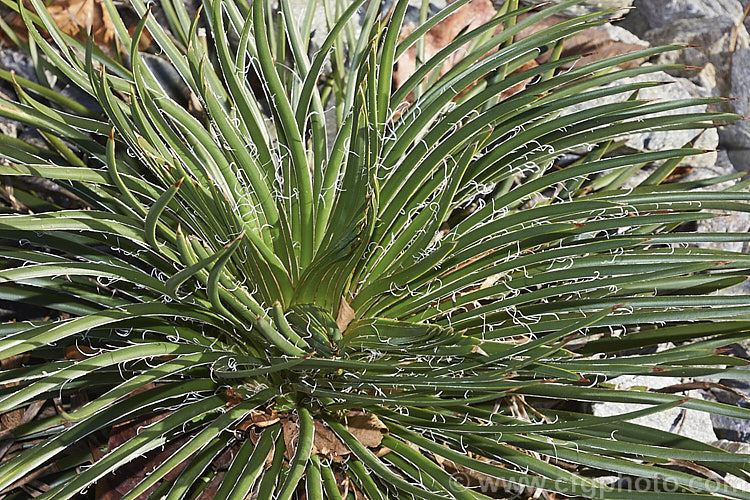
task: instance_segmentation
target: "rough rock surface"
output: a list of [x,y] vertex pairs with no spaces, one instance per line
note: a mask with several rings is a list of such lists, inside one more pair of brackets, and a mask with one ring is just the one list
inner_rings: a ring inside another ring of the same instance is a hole
[[[728,95],[736,100],[729,102],[733,112],[746,116],[750,116],[750,48],[746,48],[735,51],[732,58],[731,87]],[[732,162],[739,170],[750,171],[750,121],[741,121],[720,129],[720,135],[722,146],[726,148]]]
[[[737,99],[728,103],[720,110],[734,112],[744,116],[750,116],[750,17],[743,19],[743,6],[748,5],[745,0],[635,0],[633,9],[619,25],[652,44],[683,43],[700,45],[685,50],[661,55],[651,62],[676,63],[702,67],[701,71],[694,70],[682,72],[677,74],[687,77],[704,89],[704,95],[731,97]],[[750,122],[743,121],[719,129],[721,148],[727,150],[731,161],[738,170],[750,171]]]
[[[707,413],[681,408],[674,408],[669,410],[631,420],[631,422],[656,429],[674,432],[704,442],[711,442],[717,440],[709,417]],[[632,376],[628,375],[615,378],[608,382],[615,384],[620,388],[645,387],[656,389],[682,383],[684,379],[666,377],[644,376]],[[611,416],[646,408],[646,405],[627,403],[598,403],[593,405],[593,414],[604,417]],[[688,391],[686,396],[703,399],[699,391]]]
[[[750,454],[750,442],[745,442],[741,443],[732,441],[722,440],[710,443],[715,446],[731,453],[746,454]],[[724,479],[728,485],[743,491],[750,491],[750,482],[736,476],[727,473]]]
[[[727,216],[722,216],[711,219],[698,221],[696,229],[699,232],[750,232],[750,213],[744,212],[734,212]],[[718,156],[715,164],[692,169],[682,180],[686,181],[694,181],[716,177],[737,174],[737,170],[730,160],[727,151],[722,149],[718,152]],[[703,242],[696,245],[701,248],[720,249],[746,253],[750,249],[750,245],[746,242],[731,242],[719,243]],[[743,295],[750,294],[750,281],[746,281],[737,285],[720,291],[724,295]],[[720,184],[706,187],[705,189],[714,190],[723,189],[731,186],[735,182],[725,182]]]
[[621,26],[610,23],[606,23],[596,28],[605,32],[608,34],[610,40],[617,42],[625,43],[634,45],[638,45],[645,48],[651,45],[648,41],[640,39],[640,38]]
[[[717,87],[713,94],[718,95],[727,95],[730,90],[729,85],[733,64],[732,49],[733,45],[735,52],[750,47],[750,36],[747,30],[742,24],[738,28],[736,42],[734,38],[736,23],[731,18],[715,16],[708,18],[697,18],[679,19],[666,26],[647,31],[642,37],[654,45],[681,44],[699,45],[699,46],[665,53],[657,58],[655,62],[666,64],[683,64],[691,66],[702,67],[709,61],[716,68],[717,76]],[[682,76],[695,76],[696,71],[682,72]],[[705,28],[710,25],[710,29]]]
[[[734,213],[728,216],[699,221],[696,229],[701,232],[746,232],[750,229],[750,213]],[[726,151],[720,150],[715,164],[693,169],[683,180],[692,181],[727,175],[736,174],[737,170],[730,161]],[[729,242],[727,243],[702,243],[697,246],[705,248],[723,249],[733,251],[746,252],[750,249],[747,242]],[[745,283],[731,289],[731,294],[750,293],[750,283]],[[712,190],[729,187],[730,183],[724,183],[714,186],[710,186],[706,188]]]
[[[633,4],[633,0],[587,0],[579,4],[564,10],[563,15],[573,17],[606,9],[616,8],[619,9],[608,16],[611,18],[617,18],[627,13],[629,6]],[[565,0],[521,0],[525,3],[532,4],[552,3],[556,4]]]
[[[743,419],[712,414],[711,419],[715,433],[720,440],[716,445],[729,451],[743,453],[750,447],[750,421]],[[750,378],[746,377],[737,379],[719,379],[716,387],[704,392],[707,398],[721,403],[744,408],[750,408]],[[728,354],[737,355],[744,358],[748,357],[748,341],[732,345]],[[747,367],[738,367],[738,369],[748,372]],[[744,443],[745,451],[741,451]]]
[[[22,77],[35,82],[38,80],[30,57],[14,47],[2,47],[0,50],[0,68],[6,71],[13,72]],[[97,103],[88,95],[71,87],[63,82],[58,80],[56,76],[51,73],[47,72],[46,77],[56,91],[65,96],[73,99],[95,110],[100,109]],[[11,86],[3,81],[1,88],[7,89],[6,94],[16,95]]]
[[[646,31],[657,28],[668,26],[681,19],[691,19],[713,17],[726,17],[738,22],[742,15],[743,10],[739,0],[634,0],[633,8],[628,14],[622,24],[624,28],[643,38]],[[711,26],[705,24],[704,30]]]
[[[745,420],[717,415],[712,415],[711,419],[715,433],[721,439],[735,442],[746,443],[750,443],[750,424]],[[750,407],[747,403],[738,405],[744,408]]]
[[[328,32],[328,25],[326,19],[325,10],[322,2],[318,2],[312,24],[313,40],[314,49],[320,46],[324,40]],[[409,0],[409,5],[405,17],[405,23],[417,24],[419,17],[419,11],[422,1],[420,0]],[[308,4],[308,0],[291,0],[290,4],[297,17],[296,21],[298,26],[300,26]],[[444,0],[430,0],[430,10],[429,15],[433,15],[449,3]],[[392,7],[394,0],[384,0],[380,11],[386,12]],[[364,12],[364,6],[354,16],[354,20],[359,20]],[[356,27],[355,32],[359,31]],[[359,25],[358,21],[355,26]]]
[[4,47],[0,52],[0,68],[10,72],[14,72],[18,75],[27,79],[36,80],[35,72],[30,58],[18,50],[8,47]]
[[[687,79],[673,77],[663,72],[655,72],[623,80],[616,84],[631,82],[653,81],[664,82],[674,82],[668,84],[641,90],[640,98],[648,100],[668,100],[685,99],[702,95],[702,89]],[[655,151],[672,148],[680,148],[689,142],[697,138],[701,132],[700,130],[678,130],[665,132],[647,132],[630,137],[625,144],[628,148],[638,151]],[[716,153],[708,153],[703,155],[686,158],[683,164],[696,167],[710,167],[716,163]],[[696,142],[694,146],[706,149],[716,149],[718,145],[718,133],[712,129],[704,132]],[[597,100],[590,104],[586,105],[587,109],[591,105],[597,106],[613,102],[624,101],[629,94],[622,94]],[[679,114],[687,112],[701,112],[705,110],[706,106],[695,106],[668,112],[664,114]],[[582,106],[570,107],[570,112],[581,110]]]

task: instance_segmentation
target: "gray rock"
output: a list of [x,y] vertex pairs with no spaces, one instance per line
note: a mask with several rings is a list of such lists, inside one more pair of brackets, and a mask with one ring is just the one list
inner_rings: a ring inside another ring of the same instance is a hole
[[4,118],[0,118],[0,133],[10,137],[16,138],[18,135],[18,123],[8,120]]
[[[741,340],[741,341],[731,344],[726,348],[729,349],[725,354],[731,356],[744,359],[750,361],[750,340]],[[735,380],[739,383],[750,384],[747,380]],[[750,371],[746,366],[745,369]]]
[[[742,419],[728,417],[721,415],[711,415],[711,420],[714,431],[719,439],[738,442],[750,443],[750,421]],[[749,409],[750,405],[746,400],[740,400],[738,406]]]
[[719,85],[716,67],[710,62],[706,62],[701,70],[690,78],[691,81],[703,89],[703,95],[706,97],[723,97],[719,92]]
[[[15,49],[4,47],[0,52],[0,69],[13,72],[20,76],[36,82],[36,78],[33,67],[29,58],[19,51]],[[18,137],[19,133],[19,128],[24,128],[20,123],[0,117],[0,132],[11,137]],[[10,84],[3,82],[3,90],[0,90],[0,96],[11,101],[17,100]]]
[[[735,51],[732,58],[731,85],[728,95],[736,100],[728,102],[731,111],[744,116],[750,116],[750,48],[744,48]],[[720,129],[721,146],[727,149],[731,160],[738,170],[750,171],[750,121],[739,121]]]
[[[628,7],[633,4],[633,0],[587,0],[566,10],[561,14],[568,17],[576,17],[588,13],[600,11],[604,9],[617,8],[618,10],[608,15],[611,18],[617,18],[623,16],[629,11]],[[565,0],[523,0],[524,3],[531,4],[553,3],[555,4],[560,3]]]
[[738,170],[746,172],[750,171],[750,148],[739,147],[735,144],[731,144],[735,140],[734,136],[731,141],[725,141],[720,129],[720,140],[723,147],[727,148],[726,150],[731,162],[736,166]]
[[[746,454],[750,454],[750,443],[742,443],[724,440],[720,440],[709,444],[711,444],[731,453]],[[747,492],[750,491],[750,482],[728,473],[724,477],[724,481],[731,487]]]
[[10,72],[14,72],[18,75],[29,80],[36,81],[36,76],[32,62],[30,57],[15,48],[5,47],[0,52],[0,68]]
[[734,112],[745,116],[750,115],[750,48],[737,48],[732,55],[731,89],[728,95],[736,100],[731,102]]
[[[689,44],[699,46],[661,54],[654,62],[664,64],[683,64],[691,66],[702,67],[709,61],[715,67],[717,88],[711,92],[715,95],[728,95],[730,90],[729,84],[732,65],[731,46],[736,23],[729,17],[712,17],[710,18],[699,18],[679,19],[666,26],[647,31],[641,37],[655,45],[680,44]],[[742,24],[739,28],[735,51],[750,48],[750,35]],[[688,70],[679,75],[691,77],[698,73],[694,70]]]
[[[17,49],[12,47],[4,47],[0,52],[0,68],[10,72],[11,71],[24,78],[34,82],[38,81],[31,58],[29,56]],[[98,112],[101,109],[94,99],[89,95],[66,83],[57,79],[52,73],[46,72],[46,77],[52,88],[61,94],[78,102]]]
[[[675,100],[701,96],[705,91],[685,78],[676,78],[662,72],[656,72],[622,80],[614,84],[648,81],[673,82],[669,84],[645,89],[640,92],[641,99],[654,100]],[[632,150],[643,152],[676,148],[680,148],[697,137],[702,132],[699,130],[677,130],[662,132],[647,132],[631,136],[624,145]],[[716,153],[708,153],[703,155],[686,158],[682,164],[697,167],[710,167],[716,162]],[[718,145],[718,133],[712,129],[704,132],[695,145],[705,149],[716,149]],[[583,105],[571,107],[568,112],[573,112],[590,107],[625,100],[629,95],[625,94],[597,100]],[[700,105],[663,113],[667,115],[702,112],[706,110],[706,106]]]
[[[697,232],[747,232],[750,228],[750,213],[742,212],[733,212],[727,215],[697,222]],[[693,169],[683,180],[693,181],[737,173],[726,151],[722,150],[718,154],[715,164]],[[702,248],[718,249],[731,251],[744,252],[748,250],[748,243],[736,242],[713,243],[705,242],[697,245]],[[732,295],[750,293],[750,283],[746,282],[721,292]],[[734,183],[723,183],[718,185],[710,186],[703,189],[716,190],[728,187]]]
[[641,39],[623,27],[610,23],[606,23],[595,28],[606,32],[611,41],[624,43],[628,44],[639,45],[645,48],[649,47],[651,44],[647,41]]
[[[405,14],[404,23],[408,24],[419,25],[419,13],[422,2],[421,0],[409,0],[407,10]],[[428,18],[440,11],[440,10],[446,6],[445,0],[435,1],[437,0],[431,0],[429,3]],[[385,13],[389,12],[395,3],[396,0],[382,0],[381,12]]]
[[[672,432],[704,442],[717,441],[708,413],[681,408],[674,408],[669,410],[631,420],[631,422],[656,429]],[[638,386],[656,389],[686,382],[685,379],[649,376],[634,376],[628,375],[615,378],[609,381],[624,389]],[[592,406],[594,415],[603,417],[617,415],[642,409],[648,407],[645,405],[626,403],[597,403]],[[686,396],[703,399],[699,391],[688,391]]]
[[[329,29],[326,19],[325,10],[322,2],[318,2],[316,8],[312,23],[313,43],[311,48],[314,50],[321,46],[329,31]],[[418,24],[419,12],[422,2],[421,0],[409,0],[409,5],[405,17],[405,23]],[[308,0],[291,0],[290,3],[292,10],[297,16],[296,21],[297,25],[300,26],[308,4]],[[359,35],[361,20],[367,5],[367,1],[353,17],[354,22],[355,35]],[[431,0],[429,7],[429,16],[433,15],[446,6],[446,0]],[[382,12],[387,12],[391,7],[395,0],[384,0],[381,9]]]
[[[701,168],[693,168],[682,180],[689,182],[702,180],[722,176],[736,174],[737,170],[730,160],[725,150],[721,150],[716,153],[715,160],[712,164]],[[727,182],[716,185],[706,187],[703,189],[712,190],[726,189],[735,183],[734,182]]]
[[750,443],[744,443],[725,440],[720,440],[715,442],[711,443],[712,445],[732,453],[746,454],[750,454]]
[[[711,160],[702,165],[691,164],[692,168],[681,180],[687,182],[698,181],[738,173],[730,160],[727,151],[721,150],[717,153],[712,153],[704,155]],[[695,228],[696,232],[746,232],[750,230],[750,213],[742,212],[731,212],[729,214],[711,219],[698,221]],[[740,242],[726,242],[722,243],[700,242],[695,245],[700,248],[746,252],[750,246],[746,243]],[[718,293],[722,295],[745,295],[750,294],[750,281],[746,281],[732,287],[720,290]],[[637,173],[634,177],[627,182],[624,187],[636,187],[650,174],[653,169],[648,169]],[[725,189],[732,186],[735,182],[730,181],[705,187],[702,189],[713,190]],[[699,140],[695,141],[697,147],[702,147],[701,143],[706,134],[712,135],[710,141],[715,143],[716,129],[708,129]],[[716,213],[726,214],[726,211],[712,211]]]
[[[689,78],[701,88],[705,96],[729,96],[737,99],[717,108],[722,111],[730,111],[746,116],[750,115],[750,35],[746,26],[750,26],[749,19],[742,25],[743,6],[740,0],[636,0],[633,11],[626,18],[621,25],[654,45],[677,43],[693,44],[699,46],[663,54],[652,61],[656,63],[673,63],[704,67],[700,70],[677,72],[679,76]],[[728,158],[738,170],[750,171],[750,122],[742,121],[720,128],[718,132],[722,148],[727,150]]]
[[720,128],[719,131],[720,141],[722,148],[726,149],[729,158],[732,164],[736,166],[737,170],[746,172],[750,171],[750,124],[745,121],[741,122],[737,122],[731,125]]
[[635,0],[633,8],[626,17],[622,24],[628,30],[641,37],[649,30],[666,27],[682,19],[691,19],[717,17],[727,18],[736,24],[740,21],[743,10],[739,0]]
[[[712,415],[711,419],[717,437],[722,440],[718,445],[729,451],[742,453],[740,444],[744,442],[746,447],[750,447],[750,421],[739,418],[735,418],[719,415]],[[718,379],[719,386],[706,391],[707,399],[711,399],[724,404],[746,408],[750,408],[750,379],[741,378],[737,379]],[[747,358],[749,345],[748,341],[744,341],[727,347],[731,348],[728,354]],[[747,371],[750,367],[745,366],[736,368]],[[727,388],[721,390],[717,387]]]
[[[730,212],[729,214],[711,219],[698,221],[696,231],[701,232],[737,232],[742,233],[750,231],[750,213],[744,212]],[[727,175],[737,174],[737,170],[734,166],[727,151],[722,150],[718,152],[716,164],[709,166],[705,166],[701,168],[694,168],[683,180],[692,181]],[[720,243],[702,242],[695,245],[702,248],[743,252],[747,252],[750,247],[747,242],[724,242]],[[750,294],[750,281],[746,281],[737,285],[718,291],[722,295],[745,295]],[[703,189],[716,190],[723,189],[731,186],[735,182],[726,182],[713,186],[709,186]]]
[[153,74],[156,80],[161,86],[165,93],[175,101],[186,106],[191,93],[190,89],[185,83],[173,65],[165,58],[153,54],[143,53],[142,58]]
[[[313,53],[322,45],[329,31],[324,8],[323,2],[317,2],[314,15],[313,15],[311,28],[312,34],[312,43],[310,48]],[[301,27],[308,3],[308,0],[290,0],[291,11],[296,15],[295,21],[297,26]],[[359,12],[355,13],[354,18],[354,23],[355,31],[359,32],[361,21],[360,23],[362,8]]]

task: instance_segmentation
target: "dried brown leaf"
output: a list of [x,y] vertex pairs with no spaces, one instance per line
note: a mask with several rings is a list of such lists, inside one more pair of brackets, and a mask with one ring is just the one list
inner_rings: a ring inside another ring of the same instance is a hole
[[[175,453],[189,440],[191,436],[184,436],[179,439],[169,442],[163,448],[158,448],[123,465],[107,477],[112,492],[111,499],[118,499],[134,489],[139,482],[149,473]],[[113,427],[108,442],[108,450],[113,450],[139,434],[139,429],[157,422],[170,414],[169,412],[154,416],[146,415],[126,422]],[[187,464],[188,458],[169,472],[162,481],[174,481]],[[154,485],[135,500],[142,500],[148,497],[158,485]]]
[[[18,409],[13,410],[0,416],[0,422],[2,425],[3,430],[13,429],[23,423],[25,411],[22,407]],[[20,367],[29,360],[30,356],[28,353],[24,353],[6,358],[0,360],[0,369],[7,370]],[[2,387],[11,387],[19,385],[20,382],[11,383],[2,385]]]
[[[453,41],[462,31],[480,26],[493,18],[496,12],[490,0],[476,0],[461,7],[453,14],[434,27],[425,34],[425,61],[430,58]],[[597,28],[588,28],[564,42],[562,57],[581,54],[588,54],[575,64],[586,64],[609,57],[642,49],[643,45],[622,42],[612,39],[608,32]],[[416,46],[412,46],[397,61],[393,76],[395,87],[400,87],[414,73],[416,66]],[[524,38],[566,19],[558,16],[551,16],[522,31],[516,36],[516,40]],[[468,43],[452,54],[439,69],[439,74],[443,75],[463,57],[468,47]],[[530,69],[547,61],[550,53],[545,53],[534,61],[530,61],[515,71],[516,73]],[[531,79],[527,79],[501,93],[501,99],[506,98],[524,89]],[[625,68],[639,65],[644,61],[640,59],[623,64]],[[414,30],[414,25],[407,25],[402,32],[402,38]],[[518,20],[522,20],[532,14],[523,14]],[[496,32],[501,31],[503,26],[499,26]],[[411,95],[406,99],[411,102]]]
[[[596,28],[587,28],[564,42],[561,58],[575,55],[588,54],[574,64],[578,66],[588,64],[606,58],[627,53],[645,48],[643,45],[622,42],[612,39],[607,31]],[[516,40],[521,39],[568,19],[560,16],[550,16],[522,31],[517,35]],[[639,59],[621,65],[625,68],[635,67],[640,65],[645,60]],[[536,60],[541,64],[547,61],[549,54],[543,54]],[[520,15],[518,20],[523,20],[531,14]]]
[[98,351],[84,345],[74,345],[65,347],[65,359],[72,360],[83,360],[94,355],[98,354]]
[[340,301],[340,305],[336,320],[336,323],[339,329],[339,331],[343,333],[349,325],[355,318],[355,313],[354,311],[346,300],[344,296],[342,296]]
[[233,387],[229,387],[225,393],[227,400],[226,406],[231,407],[235,406],[243,400],[243,396]]
[[234,427],[234,429],[243,432],[247,431],[252,428],[261,429],[269,426],[280,421],[281,419],[279,415],[275,412],[270,413],[259,411],[252,411],[244,420]]
[[383,435],[387,433],[387,427],[373,413],[366,413],[357,411],[353,411],[347,415],[346,424],[347,429],[353,436],[357,438],[360,443],[370,448],[375,448],[381,445]]
[[[114,23],[101,0],[56,0],[47,6],[47,10],[55,23],[61,31],[80,40],[85,40],[89,34],[95,43],[106,52],[112,53],[116,39]],[[27,41],[25,25],[20,17],[17,15],[8,22],[11,27],[22,40]],[[145,31],[139,43],[139,49],[144,50],[150,46],[152,39],[149,32]],[[24,1],[26,8],[33,10],[29,3]],[[134,26],[129,31],[134,32]]]
[[282,428],[285,447],[285,451],[284,453],[286,461],[291,462],[296,451],[299,433],[299,426],[296,420],[288,418],[282,421]]
[[315,432],[313,446],[313,454],[319,454],[324,456],[335,462],[343,462],[345,458],[351,452],[348,448],[331,429],[326,426],[321,422],[316,420],[314,424],[315,426]]
[[[461,7],[457,11],[434,27],[425,34],[424,54],[426,60],[430,58],[443,48],[453,41],[462,30],[475,28],[483,24],[492,18],[496,12],[490,0],[476,0]],[[414,72],[416,67],[416,47],[412,46],[397,61],[393,77],[396,88],[400,87]],[[456,64],[464,55],[468,47],[468,44],[452,54],[445,62],[439,71],[441,76]],[[407,26],[403,31],[402,36],[406,36],[413,30],[415,26]]]

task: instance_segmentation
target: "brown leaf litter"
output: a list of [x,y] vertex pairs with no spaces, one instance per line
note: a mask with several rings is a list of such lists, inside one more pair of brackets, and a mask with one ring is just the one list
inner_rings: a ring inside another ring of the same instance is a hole
[[[114,53],[116,34],[114,24],[102,0],[56,0],[46,6],[47,10],[54,22],[62,32],[85,42],[88,34],[92,37],[95,44],[110,54]],[[9,25],[20,39],[27,41],[26,27],[19,14],[14,14],[8,21]],[[142,51],[150,46],[152,39],[149,33],[145,30],[138,46]],[[29,1],[25,0],[24,4],[27,9],[34,11]],[[128,29],[133,34],[135,26]]]
[[[459,34],[478,27],[491,20],[498,13],[490,0],[475,0],[458,9],[450,16],[435,26],[425,34],[424,55],[426,61],[451,43]],[[587,54],[575,64],[581,65],[644,48],[643,46],[619,41],[612,38],[608,32],[594,28],[587,28],[565,41],[561,57],[565,57],[578,54]],[[411,46],[397,61],[393,76],[395,89],[399,87],[416,71],[416,46]],[[519,33],[514,39],[521,39],[555,24],[562,22],[565,18],[558,16],[552,16]],[[439,76],[443,75],[465,56],[469,48],[468,42],[450,55],[439,69]],[[550,53],[544,53],[534,61],[527,62],[515,72],[524,71],[547,61]],[[531,79],[527,79],[504,91],[500,97],[506,98],[524,89]],[[401,38],[408,36],[417,27],[407,24],[402,31]],[[624,67],[633,67],[642,64],[642,59],[623,64]],[[532,14],[519,15],[518,21],[522,20]],[[410,94],[406,101],[412,102],[414,96]],[[495,32],[499,33],[503,29],[501,24]],[[487,54],[494,53],[496,49]]]
[[[253,442],[257,442],[263,429],[277,423],[281,424],[285,446],[285,460],[291,461],[296,451],[299,427],[296,415],[269,411],[253,411],[244,420],[234,427],[234,430],[246,433]],[[346,417],[344,424],[348,431],[364,446],[377,450],[381,445],[383,435],[387,433],[387,428],[379,418],[373,414],[360,411],[350,411]],[[351,452],[335,433],[320,420],[314,419],[314,434],[312,454],[318,454],[334,462],[342,463]]]

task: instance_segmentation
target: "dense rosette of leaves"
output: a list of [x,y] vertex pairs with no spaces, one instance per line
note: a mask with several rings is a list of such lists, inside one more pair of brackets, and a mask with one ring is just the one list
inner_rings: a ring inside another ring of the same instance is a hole
[[[160,3],[169,27],[160,25],[141,0],[130,0],[142,22],[130,34],[111,0],[102,1],[115,25],[120,58],[59,31],[39,0],[30,0],[33,11],[9,2],[23,17],[42,84],[1,73],[17,89],[17,101],[2,100],[0,114],[38,129],[44,145],[2,137],[0,175],[48,178],[78,197],[80,209],[66,209],[30,190],[16,190],[27,211],[5,208],[0,218],[0,297],[52,309],[52,319],[0,324],[0,356],[4,362],[0,411],[29,416],[24,422],[1,431],[6,459],[0,465],[0,489],[23,499],[31,478],[50,486],[39,499],[71,498],[83,491],[118,491],[127,498],[342,498],[482,498],[538,489],[586,498],[643,498],[644,492],[614,490],[605,479],[614,475],[637,478],[659,498],[705,497],[750,498],[750,494],[717,481],[717,473],[747,477],[749,458],[627,421],[678,406],[747,419],[749,410],[672,394],[613,389],[605,380],[623,374],[694,376],[720,373],[742,361],[719,354],[717,348],[750,335],[750,297],[713,293],[746,279],[750,256],[684,244],[750,240],[749,234],[674,232],[687,223],[749,209],[743,183],[721,191],[703,189],[731,179],[665,183],[683,158],[704,153],[692,147],[631,155],[617,150],[617,140],[635,132],[709,128],[738,118],[721,112],[662,114],[692,106],[720,104],[721,98],[652,103],[639,98],[639,91],[659,83],[617,83],[626,77],[679,68],[662,64],[621,70],[622,64],[680,47],[654,47],[581,66],[559,56],[564,39],[604,22],[598,14],[562,22],[516,41],[515,34],[571,5],[572,1],[538,11],[509,0],[490,24],[466,31],[429,60],[417,56],[417,72],[397,89],[391,88],[394,62],[430,29],[468,1],[458,0],[403,39],[398,36],[408,3],[400,1],[385,15],[374,0],[365,7],[360,34],[352,16],[364,1],[330,6],[330,33],[317,51],[307,49],[314,1],[299,21],[286,0],[278,8],[265,1],[205,0],[199,16],[188,14],[182,1]],[[594,417],[574,402],[615,401],[645,404],[645,408],[612,418]],[[92,98],[98,105],[89,108],[50,90],[46,81],[53,76]],[[167,65],[192,96],[185,102],[163,85]],[[136,50],[145,29],[156,42],[162,65]],[[442,62],[462,46],[467,55],[438,78]],[[621,95],[617,103],[586,106],[598,97]],[[541,65],[526,64],[547,52],[551,56]],[[647,167],[641,181],[625,182]],[[672,342],[657,353],[649,347]]]

